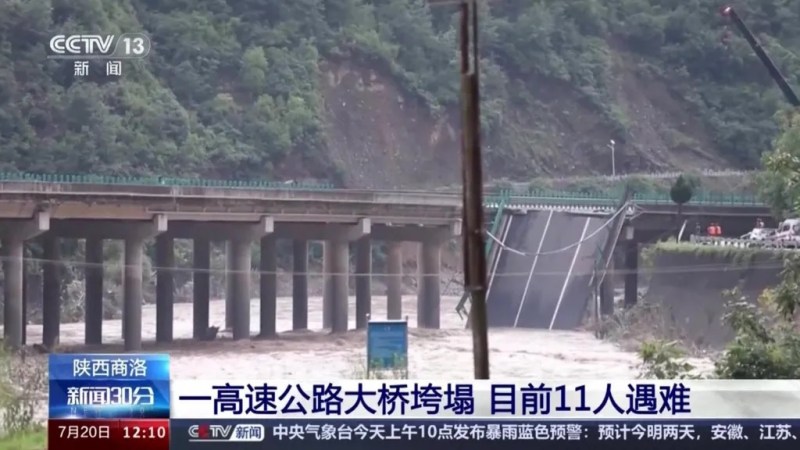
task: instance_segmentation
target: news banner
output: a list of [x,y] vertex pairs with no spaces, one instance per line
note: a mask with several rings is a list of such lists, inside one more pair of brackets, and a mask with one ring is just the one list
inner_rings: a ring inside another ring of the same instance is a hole
[[800,449],[800,381],[694,381],[611,381],[561,382],[554,380],[413,381],[407,380],[319,381],[255,379],[227,380],[170,380],[169,355],[101,355],[53,354],[50,358],[49,448],[63,450],[272,449],[452,449],[529,449],[532,445],[545,449],[591,448],[596,449]]

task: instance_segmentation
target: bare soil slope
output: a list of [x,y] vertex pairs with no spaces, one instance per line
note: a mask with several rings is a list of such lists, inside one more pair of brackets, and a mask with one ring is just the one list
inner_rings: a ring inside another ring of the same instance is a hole
[[[327,123],[328,146],[331,158],[341,171],[346,186],[357,188],[422,188],[457,183],[460,178],[459,144],[460,140],[458,111],[451,110],[435,118],[422,102],[409,96],[387,76],[379,71],[345,62],[328,61],[323,66],[321,80]],[[614,132],[609,126],[608,115],[565,82],[543,78],[533,81],[533,100],[508,107],[504,114],[502,132],[484,137],[487,178],[529,179],[535,175],[580,175],[611,173],[611,159],[607,145]],[[619,50],[610,55],[615,62],[614,77],[609,82],[611,94],[609,109],[625,123],[624,138],[616,143],[617,171],[623,173],[699,169],[725,169],[731,167],[719,153],[703,128],[695,120],[691,105],[671,92],[667,83],[644,73],[631,55]]]

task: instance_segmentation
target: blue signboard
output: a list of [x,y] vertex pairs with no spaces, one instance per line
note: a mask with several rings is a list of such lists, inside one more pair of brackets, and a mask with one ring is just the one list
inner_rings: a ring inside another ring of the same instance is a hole
[[170,410],[170,388],[169,355],[163,354],[51,354],[49,358],[49,419],[131,418],[154,419],[168,419]]
[[369,321],[367,332],[367,363],[368,371],[375,370],[407,369],[408,347],[408,325],[406,320],[388,320],[384,321]]

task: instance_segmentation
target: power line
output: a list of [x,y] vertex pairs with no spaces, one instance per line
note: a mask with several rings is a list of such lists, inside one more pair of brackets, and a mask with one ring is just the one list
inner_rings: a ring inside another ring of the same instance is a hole
[[[317,271],[294,272],[290,270],[280,271],[264,271],[257,269],[246,270],[218,269],[199,269],[177,266],[173,267],[157,266],[150,266],[150,272],[167,271],[173,274],[180,273],[220,274],[221,275],[246,272],[256,275],[269,275],[284,276],[303,275],[313,277],[344,275],[358,278],[367,275],[371,277],[380,278],[414,276],[454,276],[463,275],[462,271],[450,271],[426,273],[421,273],[417,271],[410,271],[398,273],[380,272],[372,272],[368,274],[360,274],[354,271],[343,272]],[[636,270],[620,269],[609,270],[608,275],[622,275],[637,273],[641,275],[664,274],[679,274],[700,272],[704,273],[729,271],[733,268],[730,263],[717,263],[713,264],[683,265],[654,268],[640,268]],[[127,267],[123,264],[88,263],[83,261],[43,259],[37,258],[23,258],[27,262],[52,263],[73,268],[105,268],[114,267],[122,271]],[[784,264],[780,262],[756,262],[740,268],[744,270],[768,270],[784,268]],[[496,272],[495,277],[505,278],[520,277],[529,277],[529,270],[519,272]],[[566,271],[553,271],[535,272],[536,276],[562,276],[567,275]],[[571,271],[575,275],[589,275],[593,274],[593,269],[584,271],[579,269]],[[8,260],[8,257],[0,257],[0,261]]]

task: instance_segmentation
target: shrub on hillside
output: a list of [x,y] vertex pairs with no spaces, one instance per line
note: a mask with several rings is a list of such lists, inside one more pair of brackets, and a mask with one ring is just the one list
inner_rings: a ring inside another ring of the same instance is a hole
[[647,379],[690,379],[699,377],[692,373],[696,368],[686,360],[685,355],[680,346],[678,346],[676,341],[649,341],[642,344],[639,353],[641,360],[639,367],[640,373],[640,377]]
[[[792,317],[785,314],[785,310],[776,304],[775,291],[766,291],[755,305],[747,301],[737,289],[725,293],[729,300],[726,306],[727,312],[724,317],[725,322],[735,331],[735,337],[715,363],[715,368],[711,377],[723,379],[800,379],[800,333]],[[694,367],[686,361],[684,355],[675,344],[656,340],[644,343],[639,352],[641,359],[641,375],[645,378],[667,379],[690,378]]]
[[800,379],[800,336],[792,320],[781,312],[775,304],[775,298],[771,291],[766,291],[760,300],[759,305],[753,305],[743,298],[735,299],[729,305],[725,320],[736,331],[736,336],[720,359],[716,362],[715,375],[720,378],[729,379]]

